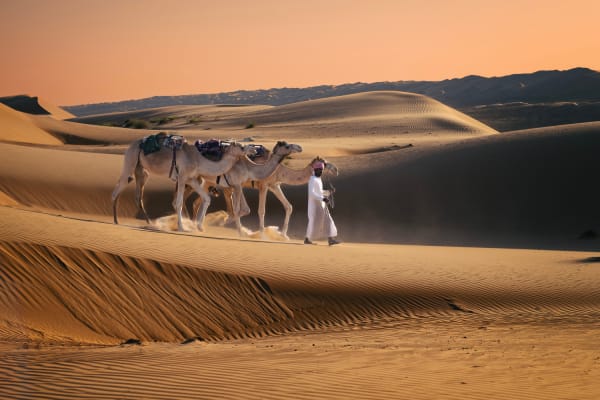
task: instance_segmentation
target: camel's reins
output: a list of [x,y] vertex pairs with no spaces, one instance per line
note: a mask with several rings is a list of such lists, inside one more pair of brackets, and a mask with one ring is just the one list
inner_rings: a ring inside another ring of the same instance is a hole
[[334,209],[335,205],[334,196],[335,190],[336,190],[334,186],[329,179],[325,179],[325,182],[329,188],[330,195],[329,196],[329,202],[328,204],[331,209]]
[[169,178],[172,178],[174,169],[178,176],[179,171],[176,165],[176,146],[174,146],[173,149],[173,156],[170,170],[169,174]]
[[216,181],[217,185],[221,185],[220,183],[221,177],[223,177],[227,185],[227,187],[232,187],[232,186],[229,181],[227,177],[227,176],[226,172],[225,174],[217,176]]

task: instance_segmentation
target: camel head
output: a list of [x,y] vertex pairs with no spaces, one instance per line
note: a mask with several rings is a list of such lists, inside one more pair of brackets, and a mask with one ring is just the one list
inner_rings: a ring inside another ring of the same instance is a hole
[[323,172],[326,172],[334,176],[338,176],[338,169],[336,165],[334,164],[326,161],[325,164],[325,171]]
[[243,146],[244,155],[250,157],[255,156],[257,153],[256,147],[251,145],[245,145],[247,146]]
[[300,145],[294,144],[288,144],[287,142],[283,141],[278,141],[274,147],[272,153],[273,154],[281,156],[286,156],[293,153],[297,153],[302,152],[302,148]]
[[319,156],[316,156],[310,163],[311,167],[315,162],[323,162],[325,166],[325,168],[324,172],[328,173],[334,176],[338,176],[338,169],[336,165],[335,167],[335,164],[329,162],[325,159],[324,159]]

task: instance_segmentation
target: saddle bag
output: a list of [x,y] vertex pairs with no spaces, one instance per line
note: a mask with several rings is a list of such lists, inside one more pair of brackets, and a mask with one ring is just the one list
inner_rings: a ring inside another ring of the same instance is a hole
[[199,140],[194,143],[199,152],[206,158],[212,161],[218,161],[222,159],[224,146],[229,144],[215,139],[210,139],[209,141],[203,142]]

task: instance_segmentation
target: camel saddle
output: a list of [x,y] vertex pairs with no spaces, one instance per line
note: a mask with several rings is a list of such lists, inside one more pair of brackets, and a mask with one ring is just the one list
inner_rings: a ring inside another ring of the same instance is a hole
[[181,148],[186,141],[184,137],[179,135],[167,134],[163,132],[154,135],[150,135],[143,138],[141,144],[140,142],[140,147],[144,153],[144,156],[161,150],[163,147],[171,149],[174,151],[181,149]]
[[230,145],[230,142],[225,141],[221,141],[217,139],[211,139],[203,143],[200,139],[195,142],[195,145],[199,152],[206,158],[212,161],[218,161],[222,159],[224,152],[225,148]]
[[173,150],[177,150],[181,149],[184,143],[186,143],[186,139],[182,136],[180,135],[168,134],[164,139],[162,143],[162,146]]
[[247,146],[251,146],[254,147],[255,151],[255,154],[253,155],[247,156],[253,161],[257,158],[263,157],[266,154],[267,150],[263,145],[257,144],[250,144]]

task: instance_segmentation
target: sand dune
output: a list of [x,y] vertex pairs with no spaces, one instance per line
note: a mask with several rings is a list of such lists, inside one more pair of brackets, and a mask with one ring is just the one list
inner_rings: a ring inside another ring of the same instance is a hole
[[[120,173],[124,144],[155,131],[90,125],[43,116],[28,116],[0,107],[0,126],[18,123],[13,134],[4,133],[0,147],[0,382],[1,399],[162,398],[364,398],[465,399],[470,398],[595,399],[600,395],[597,341],[600,306],[598,242],[597,179],[600,122],[500,134],[429,98],[403,93],[379,92],[275,107],[233,110],[202,126],[182,122],[190,112],[218,115],[220,107],[145,110],[139,117],[156,119],[169,112],[183,117],[168,128],[192,138],[219,137],[252,138],[269,146],[279,139],[298,142],[305,150],[285,163],[298,169],[319,153],[340,167],[333,215],[344,243],[335,247],[302,245],[306,219],[306,186],[283,188],[294,207],[288,241],[279,241],[276,234],[262,240],[254,234],[239,238],[233,227],[221,226],[223,199],[214,199],[205,231],[174,232],[171,203],[174,183],[165,177],[151,177],[144,197],[153,223],[138,219],[131,183],[118,208],[122,225],[113,225],[110,195]],[[269,198],[266,224],[277,226],[284,220],[280,204]],[[256,192],[246,192],[254,213],[242,219],[249,229],[256,229]],[[251,116],[257,127],[245,130],[241,124]],[[17,144],[10,134],[27,138]],[[46,142],[43,135],[63,141]]]
[[[420,151],[418,143],[413,148],[332,160],[345,172],[335,183],[340,198],[336,205],[335,215],[353,215],[352,224],[345,227],[357,241],[367,237],[387,242],[396,238],[401,241],[457,244],[464,243],[525,247],[550,245],[577,246],[580,234],[590,229],[597,230],[600,219],[600,210],[597,205],[600,192],[596,185],[591,184],[600,173],[600,165],[595,161],[600,147],[600,124],[595,122],[492,135],[448,144],[426,151]],[[344,195],[351,197],[351,201],[344,201]],[[378,222],[384,222],[390,229],[386,229]]]
[[342,122],[351,126],[356,123],[392,120],[397,124],[399,129],[404,128],[411,131],[454,130],[473,132],[484,132],[491,133],[496,131],[483,124],[439,102],[428,97],[412,93],[392,91],[380,91],[355,94],[301,102],[246,114],[245,118],[254,121],[258,124],[272,126],[314,123],[316,120],[320,123],[329,123]]
[[[58,149],[38,148],[7,144],[0,144],[4,156],[1,161],[2,167],[0,182],[0,190],[22,205],[57,210],[70,211],[83,213],[108,215],[111,209],[110,202],[110,194],[119,174],[122,161],[122,157],[116,155],[96,154]],[[132,214],[136,209],[123,203],[122,208],[125,212],[129,209]],[[158,179],[149,182],[149,193],[153,192],[154,185]]]
[[[189,235],[162,233],[2,207],[0,211],[0,257],[3,266],[2,339],[27,349],[6,348],[3,353],[0,393],[7,398],[47,398],[51,392],[59,398],[150,398],[207,396],[216,398],[305,397],[330,398],[401,397],[453,399],[488,396],[522,396],[534,399],[557,398],[555,390],[585,399],[597,397],[596,318],[600,304],[599,277],[593,253],[419,246],[346,244],[336,248],[270,243],[233,239],[212,239]],[[131,338],[144,340],[144,346],[101,348],[55,348],[51,343],[119,343]],[[183,344],[147,344],[155,339]]]
[[158,129],[176,129],[187,125],[188,127],[193,125],[225,118],[230,118],[234,116],[260,110],[270,109],[272,106],[250,105],[183,105],[179,106],[174,106],[154,108],[136,111],[129,111],[72,118],[72,121],[88,124],[120,126],[124,125],[126,121],[136,119],[145,121],[153,125]]
[[144,129],[137,129],[119,128],[104,126],[96,126],[67,121],[58,120],[51,117],[41,116],[35,116],[32,119],[36,126],[62,139],[65,143],[72,144],[97,145],[104,144],[128,144],[136,139],[157,132]]
[[[476,399],[487,398],[553,399],[567,398],[594,399],[597,394],[597,362],[585,354],[595,354],[593,329],[598,325],[575,325],[560,332],[545,325],[491,323],[480,325],[448,319],[443,323],[425,320],[363,328],[347,332],[311,332],[257,340],[210,344],[127,346],[98,349],[17,350],[5,355],[4,363],[12,368],[0,377],[0,392],[7,398],[96,398],[153,399],[176,398],[254,399],[259,398],[350,398]],[[568,344],[563,341],[568,336]]]
[[[185,129],[187,134],[205,136],[212,134],[226,134],[239,139],[248,136],[263,136],[284,135],[278,137],[326,137],[323,133],[342,132],[344,137],[420,134],[491,134],[497,132],[491,128],[456,110],[428,97],[411,93],[384,91],[362,93],[301,102],[282,106],[195,106],[167,107],[131,112],[77,118],[73,121],[100,124],[114,124],[121,125],[125,120],[138,119],[145,121],[155,129]],[[253,129],[244,129],[251,125]]]
[[43,99],[38,98],[25,95],[21,95],[17,96],[1,97],[0,102],[8,106],[9,107],[21,112],[34,115],[51,115],[53,118],[62,120],[75,117],[72,114],[61,108]]
[[16,201],[4,193],[2,192],[0,192],[0,205],[5,206],[13,206],[18,204]]
[[[597,312],[600,306],[600,292],[596,289],[600,271],[594,268],[584,268],[590,255],[571,252],[538,251],[351,244],[331,249],[326,246],[305,247],[296,243],[273,243],[234,239],[212,239],[194,235],[172,234],[50,215],[38,212],[1,209],[2,217],[2,262],[9,295],[3,305],[4,311],[18,310],[19,320],[10,320],[12,327],[20,321],[29,332],[43,331],[47,339],[102,342],[101,335],[108,344],[133,337],[148,341],[179,341],[198,336],[208,340],[260,336],[293,330],[346,325],[401,316],[405,318],[472,313],[498,316],[523,313],[544,313],[567,316]],[[50,328],[40,315],[46,315],[66,326]],[[78,330],[70,326],[68,314],[83,324]],[[52,313],[37,313],[53,308]],[[39,233],[38,225],[47,227]],[[6,243],[10,238],[18,243]]]
[[63,143],[62,142],[44,130],[37,127],[28,116],[0,103],[0,140],[5,141],[58,145]]
[[64,121],[62,120],[74,117],[60,108],[35,97],[23,96],[17,96],[8,98],[2,98],[8,105],[0,104],[0,141],[9,141],[48,145],[56,145],[64,143],[73,144],[127,144],[141,136],[153,133],[147,130],[127,129],[116,129],[112,127],[97,126]]
[[[598,122],[493,135],[487,134],[466,138],[458,134],[449,139],[430,142],[428,136],[412,135],[409,145],[395,144],[385,135],[374,135],[360,140],[350,134],[348,138],[336,138],[334,148],[330,138],[308,140],[299,137],[296,141],[308,149],[289,162],[290,166],[300,168],[316,154],[327,157],[341,168],[342,174],[335,181],[339,199],[333,215],[347,240],[361,241],[459,244],[463,243],[525,247],[532,246],[577,248],[596,244],[576,239],[584,232],[596,229],[600,217],[595,200],[598,196],[597,186],[588,184],[599,172],[596,160]],[[52,149],[37,149],[5,144],[4,148],[3,169],[0,190],[23,205],[81,213],[90,213],[108,217],[112,214],[109,195],[119,174],[122,158],[117,154],[123,147],[86,146],[97,153]],[[174,182],[152,176],[146,195],[149,210],[154,219],[172,213],[170,202]],[[286,186],[285,191],[295,208],[290,231],[297,237],[302,237],[305,221],[305,188]],[[125,138],[138,137],[148,132],[62,122],[46,118],[48,123],[67,124],[74,134],[81,125],[101,136],[110,132],[109,142],[126,142]],[[272,198],[269,202],[268,224],[278,225],[283,218],[281,206]],[[136,215],[131,184],[119,211],[131,218]],[[247,191],[251,207],[256,210],[256,192]],[[245,219],[251,228],[256,228],[256,217],[250,216]],[[263,142],[270,145],[275,138],[264,132]],[[217,199],[211,211],[221,208],[224,203]],[[90,138],[83,128],[81,138]],[[355,114],[359,115],[362,108],[357,106]],[[557,215],[556,209],[565,210]]]
[[42,108],[48,111],[54,119],[55,118],[61,120],[69,119],[74,117],[74,115],[62,108],[45,99],[38,98],[38,102]]

